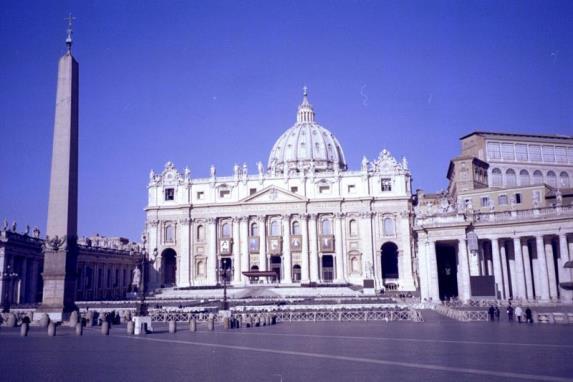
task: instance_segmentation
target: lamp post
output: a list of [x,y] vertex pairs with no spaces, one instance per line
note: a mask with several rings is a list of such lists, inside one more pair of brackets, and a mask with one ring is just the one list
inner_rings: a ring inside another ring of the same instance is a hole
[[136,316],[146,316],[148,312],[147,305],[145,301],[145,286],[146,272],[147,259],[146,242],[147,238],[144,233],[142,236],[143,247],[141,251],[140,266],[141,274],[139,290],[139,296],[140,298],[136,308]]
[[18,274],[11,271],[10,265],[7,265],[6,270],[2,275],[2,281],[6,282],[5,287],[6,291],[4,295],[3,306],[2,312],[6,313],[10,311],[11,303],[12,305],[13,289],[13,285],[14,281],[18,276]]

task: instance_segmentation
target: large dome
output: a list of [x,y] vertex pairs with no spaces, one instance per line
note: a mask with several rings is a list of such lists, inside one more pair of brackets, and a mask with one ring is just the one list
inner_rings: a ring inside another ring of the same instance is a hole
[[303,101],[298,108],[297,122],[280,136],[274,145],[270,153],[268,163],[268,170],[274,173],[284,173],[286,169],[290,173],[298,173],[313,168],[315,172],[334,171],[345,171],[347,167],[343,151],[339,142],[333,134],[314,120],[315,114],[311,105],[308,100],[308,93],[305,87]]

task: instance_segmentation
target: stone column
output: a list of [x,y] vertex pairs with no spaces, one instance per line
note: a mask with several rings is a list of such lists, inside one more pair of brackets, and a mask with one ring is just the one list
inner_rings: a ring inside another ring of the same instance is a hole
[[[363,260],[364,272],[365,278],[369,272],[367,264],[374,268],[375,262],[374,264],[372,241],[372,212],[366,212],[361,215],[361,226],[360,232],[361,244],[363,251]],[[372,278],[376,279],[377,275],[373,274]],[[380,284],[376,287],[382,287]]]
[[[241,217],[240,222],[240,229],[239,236],[240,242],[241,262],[240,266],[241,272],[249,271],[250,267],[249,260],[249,253],[248,242],[249,236],[248,217]],[[242,275],[241,276],[244,285],[246,285],[248,278]]]
[[[559,234],[559,254],[560,254],[558,263],[559,273],[559,279],[560,283],[565,282],[571,282],[571,270],[564,268],[564,264],[570,259],[570,255],[568,251],[567,237],[565,233],[561,232]],[[560,288],[560,291],[562,299],[567,302],[571,302],[573,295],[573,291],[567,290]]]
[[301,283],[309,283],[309,248],[308,225],[308,215],[304,213],[301,217],[300,221],[302,225],[302,238],[301,261]]
[[509,299],[510,297],[509,278],[509,274],[507,266],[508,263],[507,258],[507,241],[503,240],[501,247],[500,245],[501,265],[503,276],[503,289],[504,293],[503,295],[505,299]]
[[535,239],[536,240],[537,268],[539,269],[534,269],[534,273],[538,275],[537,280],[538,278],[539,282],[536,286],[537,296],[542,300],[546,301],[550,299],[549,290],[549,281],[547,271],[547,264],[544,246],[543,237],[542,235],[537,235]]
[[427,260],[429,281],[429,297],[435,302],[440,302],[439,291],[439,284],[437,264],[436,249],[436,241],[430,240],[429,242],[427,255],[428,254]]
[[232,221],[233,239],[232,245],[233,267],[233,284],[239,284],[241,281],[241,257],[240,244],[241,240],[240,236],[239,217],[234,217]]
[[177,254],[179,266],[177,270],[177,277],[176,284],[177,286],[186,287],[190,286],[190,259],[191,255],[190,246],[190,218],[184,218],[179,220],[179,224],[177,226],[179,232],[176,236],[176,240],[179,244],[180,253]]
[[335,260],[336,276],[335,280],[338,284],[344,282],[343,253],[343,245],[344,245],[342,240],[343,234],[342,222],[343,216],[342,214],[336,214],[334,224],[335,222],[335,242],[334,240],[335,247],[335,251],[336,255]]
[[[466,240],[461,238],[458,242],[458,279],[461,279],[461,283],[457,283],[461,287],[461,291],[457,291],[463,301],[467,301],[471,298],[470,275],[470,271],[468,263],[468,254]],[[477,258],[478,256],[473,255],[471,256]]]
[[267,271],[267,263],[266,242],[267,238],[266,237],[266,216],[258,216],[259,232],[259,240],[260,244],[259,255],[259,271]]
[[216,218],[210,218],[207,220],[208,224],[208,247],[207,272],[207,284],[216,285],[217,281],[217,246],[216,223]]
[[522,253],[524,266],[525,278],[525,283],[526,289],[527,299],[534,299],[533,290],[533,285],[531,267],[530,257],[529,250],[527,243],[527,238],[522,244]]
[[292,255],[290,249],[290,215],[283,215],[283,253],[282,257],[284,261],[283,264],[283,273],[282,282],[289,284],[293,283],[292,282]]
[[558,298],[556,277],[554,260],[554,256],[552,244],[552,240],[550,237],[545,244],[545,252],[547,263],[547,270],[549,286],[550,296],[553,300],[554,299]]
[[429,273],[428,258],[428,249],[429,243],[428,238],[424,235],[418,232],[418,238],[417,242],[418,254],[417,261],[418,259],[418,264],[417,268],[420,281],[420,290],[421,298],[422,302],[430,297]]
[[501,263],[501,259],[499,246],[499,242],[497,238],[491,239],[492,247],[492,257],[493,269],[496,286],[496,294],[497,294],[496,298],[503,298],[503,275]]
[[309,246],[310,268],[310,282],[316,282],[319,280],[318,275],[318,246],[317,225],[317,214],[311,214],[309,218]]
[[519,236],[513,238],[514,251],[515,265],[515,277],[516,283],[512,286],[514,286],[514,297],[521,298],[526,298],[526,286],[525,275],[521,241]]

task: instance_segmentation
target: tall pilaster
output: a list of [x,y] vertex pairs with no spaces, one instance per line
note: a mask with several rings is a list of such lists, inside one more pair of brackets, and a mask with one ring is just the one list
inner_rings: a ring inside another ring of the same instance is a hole
[[238,285],[241,281],[241,267],[240,244],[240,217],[235,217],[232,222],[233,238],[232,250],[233,262],[233,268],[234,272],[233,277],[233,283]]
[[44,255],[43,280],[43,298],[41,310],[49,314],[53,320],[62,320],[63,316],[75,309],[76,269],[77,260],[78,168],[78,135],[79,67],[78,63],[71,54],[71,23],[68,29],[68,37],[66,41],[68,49],[59,62],[54,127],[50,185],[47,227],[47,234],[43,250]]
[[[249,262],[249,249],[248,244],[249,238],[248,221],[248,217],[241,217],[240,222],[240,239],[241,261],[241,272],[249,271],[250,267]],[[248,278],[242,275],[243,284],[246,284]]]
[[343,237],[343,215],[338,213],[335,217],[335,249],[336,257],[335,261],[336,271],[336,282],[340,283],[344,282],[343,251],[343,246],[344,244],[342,239]]
[[301,283],[309,283],[309,252],[308,247],[309,249],[308,230],[308,215],[304,214],[301,216],[302,228],[302,240],[301,263]]
[[309,218],[309,247],[310,269],[310,282],[316,282],[319,280],[318,275],[318,256],[317,247],[318,243],[317,228],[317,214],[311,214]]
[[267,271],[267,262],[266,243],[267,239],[266,230],[266,216],[259,216],[258,218],[260,238],[259,242],[260,246],[259,253],[259,271]]
[[207,220],[208,224],[208,247],[207,270],[207,285],[216,285],[217,281],[217,246],[216,223],[216,218],[210,218]]
[[290,215],[283,215],[283,255],[284,263],[283,282],[288,284],[292,283],[292,254],[290,248]]

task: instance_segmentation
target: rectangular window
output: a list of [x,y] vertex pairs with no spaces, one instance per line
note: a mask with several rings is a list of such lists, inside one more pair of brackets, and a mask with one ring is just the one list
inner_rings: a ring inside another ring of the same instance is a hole
[[350,194],[354,194],[356,191],[356,186],[354,185],[348,185],[348,193]]
[[565,147],[561,146],[556,146],[555,149],[555,158],[558,163],[567,163],[567,152]]
[[318,189],[319,189],[319,193],[321,194],[325,194],[329,192],[330,190],[330,186],[326,185],[320,185]]
[[541,152],[541,147],[538,145],[529,145],[529,155],[530,161],[535,162],[540,162],[542,161]]
[[164,200],[167,201],[173,201],[174,199],[174,189],[172,188],[166,188],[164,191]]
[[487,153],[488,159],[499,159],[501,158],[500,147],[499,143],[489,142],[487,144]]
[[203,200],[205,196],[204,191],[198,191],[196,194],[198,200]]
[[567,150],[567,155],[568,161],[569,163],[573,163],[573,147],[568,147]]
[[486,197],[481,197],[481,207],[489,207],[490,205],[490,201],[489,197],[485,196]]
[[516,144],[515,147],[515,152],[516,160],[523,161],[527,161],[528,159],[527,145],[525,144]]
[[392,187],[391,179],[389,178],[385,178],[381,179],[381,190],[384,191],[391,191]]
[[219,193],[220,198],[228,198],[230,195],[230,190],[228,190],[222,189],[224,190],[220,190]]
[[515,159],[514,152],[513,143],[502,143],[501,148],[502,155],[502,159],[507,160],[513,160]]
[[499,195],[498,198],[498,203],[501,207],[501,205],[506,205],[508,204],[508,200],[507,195]]
[[257,191],[257,189],[255,188],[250,188],[249,191],[249,195],[254,195]]
[[543,146],[542,149],[543,157],[543,161],[546,162],[555,162],[554,147],[552,146]]
[[297,193],[298,191],[298,187],[296,186],[291,186],[290,191],[293,193]]
[[521,204],[522,202],[521,195],[520,193],[516,193],[515,196],[515,203],[517,204]]

